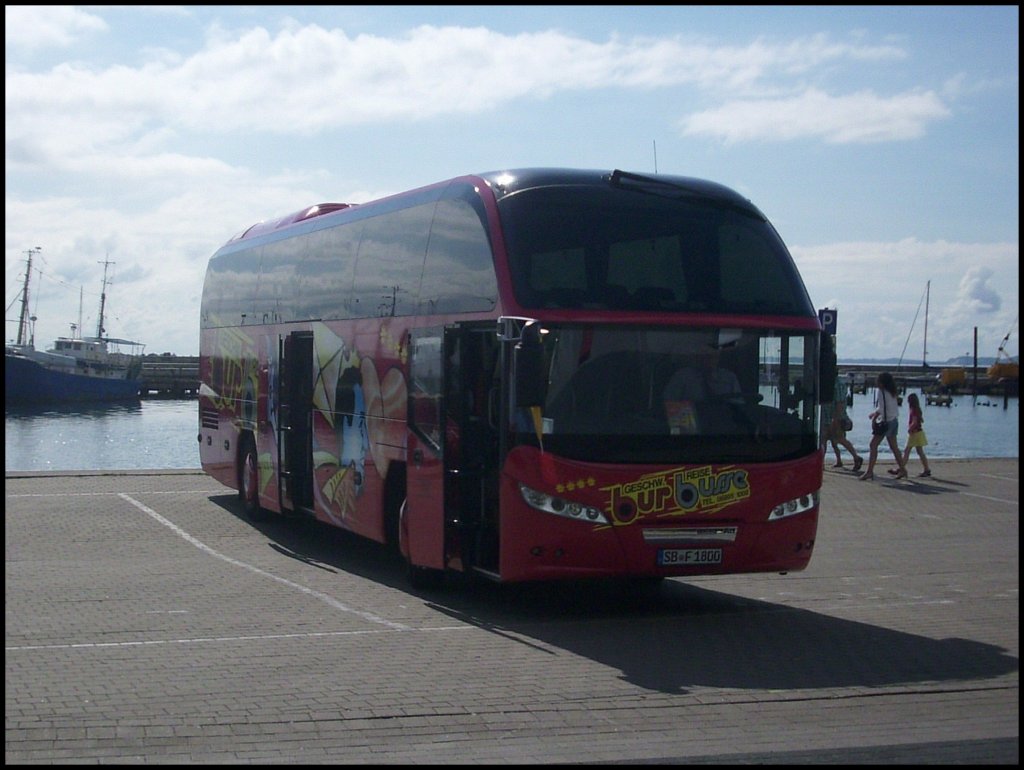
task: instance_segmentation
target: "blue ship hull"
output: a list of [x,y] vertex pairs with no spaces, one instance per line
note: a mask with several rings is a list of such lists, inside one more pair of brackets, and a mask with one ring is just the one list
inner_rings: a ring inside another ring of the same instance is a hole
[[47,369],[35,361],[16,355],[5,355],[5,404],[41,405],[75,402],[98,402],[138,400],[141,386],[141,379],[119,379],[87,376]]

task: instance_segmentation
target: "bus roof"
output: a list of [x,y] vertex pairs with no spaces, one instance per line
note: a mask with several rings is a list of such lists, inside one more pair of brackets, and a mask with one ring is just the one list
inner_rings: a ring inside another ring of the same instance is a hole
[[498,199],[529,189],[558,186],[580,186],[603,187],[611,185],[652,194],[691,196],[719,202],[742,210],[761,219],[766,219],[763,213],[746,198],[725,185],[698,178],[660,174],[641,174],[619,170],[583,169],[551,167],[512,168],[462,176],[387,196],[360,204],[352,204],[332,202],[316,204],[278,218],[258,222],[231,238],[224,246],[263,235],[328,214],[351,208],[370,209],[386,201],[390,202],[397,198],[437,189],[457,180],[482,179]]
[[233,237],[231,241],[254,237],[300,222],[329,213],[348,208],[353,204],[329,202],[314,205],[276,219],[260,221]]
[[593,170],[562,168],[525,168],[486,172],[478,175],[490,184],[499,198],[522,190],[548,186],[604,186],[611,185],[651,192],[699,197],[714,200],[747,210],[761,218],[765,217],[749,200],[730,188],[718,183],[699,178],[660,174],[642,174],[618,170]]

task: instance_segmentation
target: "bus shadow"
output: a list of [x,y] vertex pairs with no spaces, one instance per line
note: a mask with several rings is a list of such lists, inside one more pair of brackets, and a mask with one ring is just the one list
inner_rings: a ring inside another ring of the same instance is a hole
[[646,690],[677,694],[704,687],[761,690],[793,690],[963,682],[991,678],[1018,671],[1020,661],[1000,648],[968,639],[952,638],[939,640],[810,611],[724,593],[668,579],[659,588],[634,581],[577,582],[552,585],[478,586],[427,604],[443,615],[496,633],[525,637],[530,643],[548,645],[620,670],[622,679]]
[[235,494],[209,496],[208,500],[267,538],[267,547],[286,557],[323,571],[354,574],[403,591],[415,593],[409,586],[405,575],[403,562],[397,553],[387,546],[305,516],[268,514],[264,520],[254,521],[246,515]]
[[645,690],[683,695],[695,688],[787,691],[965,682],[996,677],[1019,670],[1019,660],[998,647],[963,638],[935,639],[783,605],[737,596],[671,579],[656,583],[634,580],[596,580],[498,585],[463,575],[449,575],[444,588],[432,591],[412,589],[407,583],[402,560],[389,548],[316,521],[275,516],[263,522],[249,522],[232,495],[209,499],[268,537],[268,547],[314,568],[355,575],[408,594],[440,616],[552,654],[562,649],[619,671],[621,679]]

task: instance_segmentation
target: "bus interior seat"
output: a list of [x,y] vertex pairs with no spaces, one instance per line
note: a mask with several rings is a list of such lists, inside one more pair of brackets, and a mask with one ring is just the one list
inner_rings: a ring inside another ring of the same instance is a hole
[[625,286],[613,284],[609,284],[602,287],[598,290],[598,301],[602,307],[613,310],[629,308],[630,303],[630,295],[628,290]]
[[581,289],[564,287],[549,290],[542,293],[542,306],[548,308],[581,308],[586,300],[585,292]]
[[632,298],[633,305],[638,309],[658,309],[674,303],[676,298],[674,293],[670,288],[662,286],[639,286],[633,291]]

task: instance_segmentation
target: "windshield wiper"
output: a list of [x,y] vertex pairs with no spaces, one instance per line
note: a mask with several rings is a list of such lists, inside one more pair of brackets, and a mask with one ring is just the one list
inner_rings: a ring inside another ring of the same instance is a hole
[[647,194],[669,196],[643,187],[630,185],[630,182],[676,190],[688,196],[693,196],[703,203],[740,212],[761,221],[766,221],[764,215],[749,202],[742,203],[715,196],[707,190],[656,177],[651,177],[615,169],[608,178],[610,184],[621,189],[628,189]]
[[680,190],[694,194],[705,194],[700,191],[691,187],[663,179],[636,174],[615,169],[609,177],[609,181],[613,186],[624,187],[623,181],[643,182],[648,184],[668,187]]

